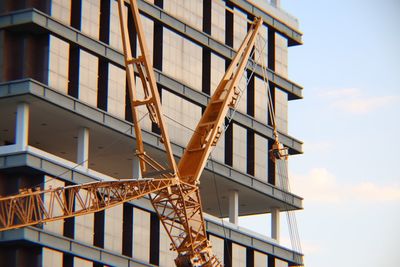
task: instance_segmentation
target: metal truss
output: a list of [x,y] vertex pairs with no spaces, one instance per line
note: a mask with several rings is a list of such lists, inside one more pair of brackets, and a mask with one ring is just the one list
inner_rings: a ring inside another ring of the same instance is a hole
[[31,190],[33,189],[21,190],[18,195],[0,198],[0,231],[38,224],[96,212],[102,210],[130,201],[175,185],[179,182],[175,179],[142,179],[138,180],[124,180],[118,181],[96,182],[55,188]]

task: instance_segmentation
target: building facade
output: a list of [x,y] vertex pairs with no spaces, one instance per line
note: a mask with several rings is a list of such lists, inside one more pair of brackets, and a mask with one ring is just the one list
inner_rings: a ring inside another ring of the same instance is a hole
[[[181,156],[209,99],[243,39],[254,16],[262,16],[264,23],[261,34],[261,49],[256,50],[240,86],[242,93],[237,110],[232,110],[226,124],[227,128],[213,152],[202,175],[200,186],[208,233],[215,253],[226,266],[290,266],[303,264],[302,254],[279,244],[280,212],[302,209],[302,198],[285,190],[280,185],[275,164],[267,157],[273,141],[273,133],[267,107],[267,89],[271,91],[281,143],[288,147],[291,154],[302,154],[302,142],[288,134],[287,117],[288,101],[302,98],[302,88],[288,78],[287,48],[302,43],[297,20],[279,8],[279,2],[234,0],[138,0],[149,50],[151,54],[165,117],[176,157]],[[127,93],[117,2],[113,0],[4,0],[0,5],[0,196],[17,194],[20,188],[38,187],[47,188],[103,180],[136,178],[140,176],[135,152],[135,141]],[[173,266],[176,253],[170,250],[169,240],[148,200],[144,198],[96,213],[26,228],[0,232],[0,266]],[[270,222],[264,222],[271,236],[263,236],[238,225],[238,216],[269,214]],[[140,114],[147,149],[162,155],[159,137],[143,109]],[[137,38],[127,3],[125,9],[130,27],[131,41]],[[269,89],[264,86],[262,64],[267,66]],[[132,42],[133,51],[140,55],[136,42]]]

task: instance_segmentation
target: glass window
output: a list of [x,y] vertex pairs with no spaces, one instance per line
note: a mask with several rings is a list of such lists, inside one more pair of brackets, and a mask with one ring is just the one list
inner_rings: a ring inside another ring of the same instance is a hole
[[108,94],[107,111],[112,114],[120,118],[125,119],[125,97],[126,89],[125,84],[126,86],[126,74],[124,70],[112,64],[109,64],[108,79]]
[[287,133],[288,127],[288,98],[287,93],[284,92],[278,88],[275,88],[275,114],[277,126],[278,130],[284,133]]
[[104,248],[120,253],[122,252],[122,233],[123,211],[123,205],[119,205],[114,207],[106,209],[105,212],[105,223],[104,244]]
[[65,94],[68,94],[68,85],[69,79],[68,81],[69,65],[69,43],[65,42],[58,38],[51,35],[49,37],[49,60],[48,67],[49,65],[48,76],[48,85],[52,88]]
[[212,250],[214,254],[218,259],[220,262],[224,262],[224,250],[225,244],[224,239],[211,235],[210,234],[209,239],[210,241],[212,246]]
[[[44,229],[48,231],[62,235],[63,234],[63,230],[64,220],[57,220],[52,222],[48,222],[44,224],[43,229]],[[44,185],[44,189],[48,189],[62,187],[66,184],[63,181],[55,179],[49,176],[44,176],[45,181]],[[58,201],[54,201],[53,215],[55,216],[59,216],[63,215],[63,211],[62,207],[59,203]],[[50,194],[45,194],[44,197],[44,201],[47,208],[50,204]]]
[[165,28],[164,27],[163,58],[163,70],[165,73],[197,90],[201,91],[202,85],[202,79],[201,75],[202,71],[202,48],[190,41],[180,36]]
[[[93,244],[94,228],[94,213],[75,217],[75,239],[89,244]],[[87,198],[87,191],[82,189],[81,191],[80,189],[80,194],[84,200]],[[75,201],[75,210],[83,208],[79,202],[80,201]]]
[[52,0],[51,3],[51,9],[50,14],[55,18],[69,25],[70,25],[71,11],[71,0]]
[[235,50],[239,49],[239,48],[243,41],[247,33],[247,15],[237,8],[234,8],[234,28],[233,30],[234,34],[233,47]]
[[[144,31],[147,45],[147,48],[151,62],[153,62],[153,51],[154,31],[154,22],[150,19],[142,15],[140,15],[140,17]],[[137,54],[135,55],[140,55],[142,52],[140,50],[139,44],[137,42]]]
[[225,73],[225,60],[222,58],[212,53],[211,54],[211,72],[210,77],[211,75],[210,82],[210,89],[211,95],[214,93],[222,78]]
[[247,167],[247,130],[244,128],[235,124],[232,124],[233,128],[233,167],[245,173],[246,173]]
[[201,107],[198,106],[176,95],[165,90],[162,90],[162,97],[163,111],[166,117],[166,122],[170,136],[171,141],[185,147],[189,141],[198,122],[199,122],[201,115]]
[[98,58],[80,49],[80,57],[79,80],[79,99],[93,106],[97,106],[97,101],[98,79]]
[[240,94],[239,95],[236,106],[236,109],[241,112],[245,114],[247,114],[247,72],[245,71],[240,79],[237,87]]
[[[214,93],[217,87],[225,72],[225,60],[222,58],[212,53],[211,54],[211,66],[210,89],[211,95]],[[225,143],[225,136],[226,135],[222,134],[219,139],[216,146],[212,151],[211,155],[213,160],[220,161],[218,162],[224,163]],[[214,3],[215,1],[211,2]]]
[[62,266],[63,264],[63,253],[47,248],[43,247],[42,252],[42,263],[43,267],[47,267]]
[[78,257],[74,257],[74,265],[72,266],[77,267],[92,267],[93,265],[93,263],[91,261],[85,260],[81,258]]
[[138,259],[145,262],[149,262],[150,246],[150,213],[140,209],[134,208],[133,221],[133,230],[134,234],[133,251],[134,258]]
[[277,33],[275,33],[275,72],[286,78],[288,77],[288,43],[286,38]]
[[81,19],[81,31],[86,34],[98,40],[99,36],[100,14],[100,1],[98,0],[82,0]]
[[[122,52],[123,50],[121,33],[119,17],[118,4],[119,3],[115,0],[110,0],[110,4],[111,8],[110,13],[110,25],[109,42],[110,46]],[[128,10],[126,6],[124,6],[124,11],[126,20],[128,18],[127,13],[128,15]]]
[[173,266],[174,261],[177,256],[177,252],[170,249],[171,247],[171,241],[169,237],[162,224],[161,222],[160,225],[160,251],[159,253],[160,267],[168,267]]
[[254,101],[255,109],[255,114],[254,116],[256,120],[265,124],[269,123],[268,122],[268,87],[266,83],[261,79],[255,76],[254,75],[255,91]]
[[264,254],[257,251],[254,251],[254,267],[267,267],[267,262],[268,260],[267,255]]
[[203,8],[203,0],[189,0],[191,1],[183,0],[164,0],[163,5],[164,10],[168,13],[179,19],[200,30],[202,30]]
[[246,265],[246,248],[242,246],[232,243],[232,267],[245,267]]
[[256,134],[255,135],[255,165],[255,177],[260,179],[264,181],[267,181],[268,173],[267,174],[268,154],[268,140]]
[[277,165],[275,165],[276,181],[276,186],[281,189],[285,191],[289,191],[288,172],[288,166],[287,164],[283,166]]
[[225,3],[222,1],[218,0],[214,0],[210,3],[212,4],[211,17],[211,36],[212,36],[217,40],[223,43],[225,43]]
[[275,266],[278,267],[287,267],[289,266],[288,263],[278,259],[275,259]]

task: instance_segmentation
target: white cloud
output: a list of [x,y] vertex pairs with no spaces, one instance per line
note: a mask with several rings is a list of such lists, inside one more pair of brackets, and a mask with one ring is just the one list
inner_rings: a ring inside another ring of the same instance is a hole
[[400,184],[396,183],[388,185],[382,185],[368,181],[355,184],[343,184],[339,183],[336,177],[325,168],[314,168],[305,175],[292,175],[290,179],[294,193],[302,196],[305,198],[305,202],[323,204],[321,203],[339,204],[341,203],[358,201],[364,203],[400,202]]
[[336,179],[334,175],[330,173],[324,168],[313,168],[308,174],[304,175],[291,175],[290,179],[294,193],[303,196],[307,202],[326,203],[338,203],[340,200],[340,188],[336,183]]
[[355,88],[344,88],[340,89],[328,90],[320,94],[320,96],[326,98],[330,102],[330,106],[335,109],[349,113],[354,114],[365,114],[395,103],[400,100],[400,97],[391,95],[389,96],[369,96],[365,94],[362,90]]

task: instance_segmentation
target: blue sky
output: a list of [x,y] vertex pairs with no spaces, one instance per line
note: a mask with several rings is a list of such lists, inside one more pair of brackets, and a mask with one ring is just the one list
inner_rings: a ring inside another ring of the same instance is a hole
[[[282,0],[282,8],[299,18],[300,28],[304,33],[304,45],[289,48],[289,78],[304,86],[304,100],[289,102],[289,133],[303,141],[305,154],[291,157],[289,162],[292,191],[304,198],[304,210],[297,212],[298,225],[307,267],[318,267],[349,266],[353,267],[400,266],[400,155],[400,104],[400,0],[338,0],[334,1],[322,0]],[[259,218],[252,224],[244,219],[241,223],[265,232],[266,218]],[[283,232],[283,242],[288,239]]]

